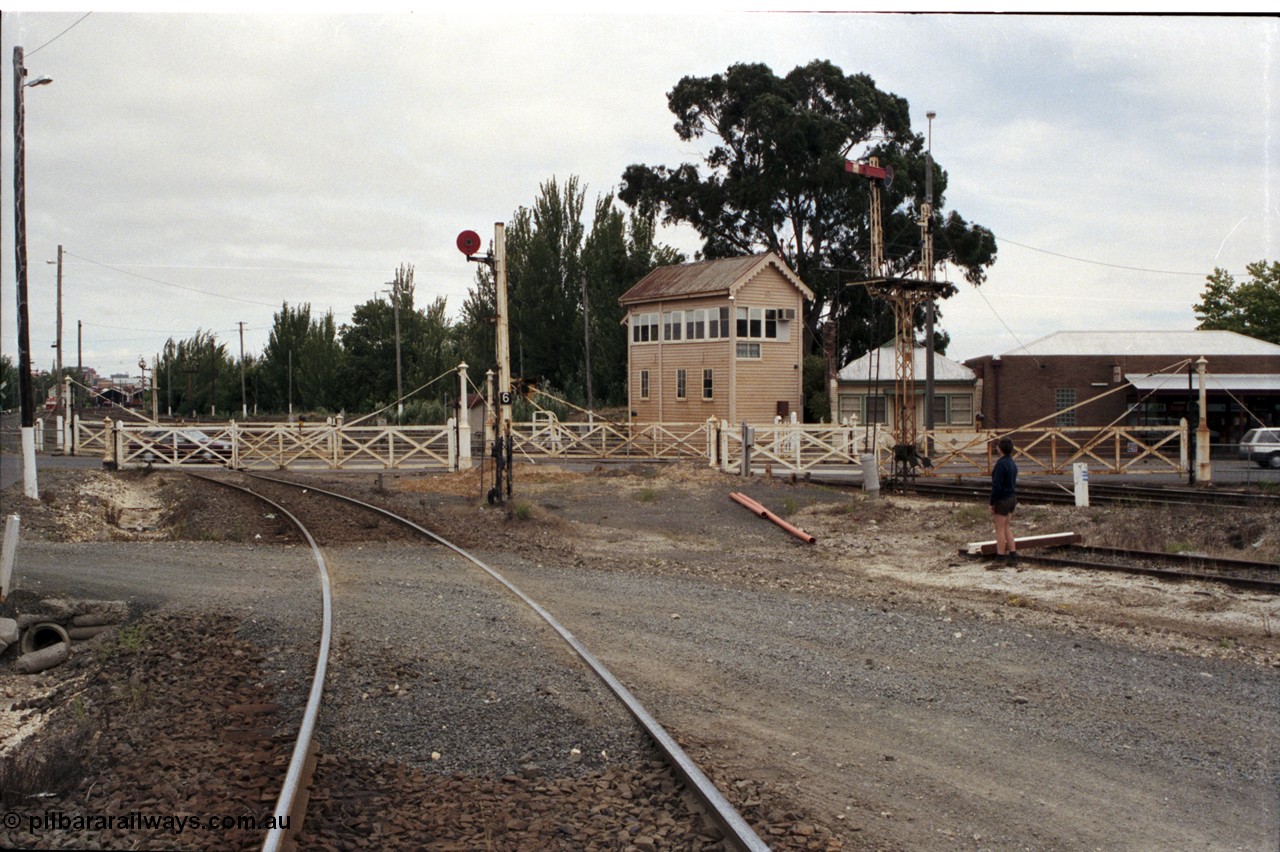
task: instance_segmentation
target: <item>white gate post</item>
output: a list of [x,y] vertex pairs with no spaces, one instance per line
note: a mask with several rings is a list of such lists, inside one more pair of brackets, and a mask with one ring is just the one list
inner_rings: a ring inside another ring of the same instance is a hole
[[74,455],[74,436],[73,421],[71,377],[67,375],[64,379],[64,408],[65,412],[62,431],[63,451],[64,455]]
[[34,440],[35,438],[35,451],[39,453],[44,451],[44,418],[39,418],[35,420]]
[[468,365],[464,362],[459,363],[458,370],[459,374],[458,429],[458,470],[468,470],[472,467],[471,454],[471,430],[468,400],[468,378],[467,373]]
[[452,417],[447,421],[448,455],[448,464],[450,472],[456,472],[459,468],[458,438],[456,430],[457,419]]
[[229,421],[229,428],[231,443],[231,469],[240,469],[239,460],[239,424],[233,419]]

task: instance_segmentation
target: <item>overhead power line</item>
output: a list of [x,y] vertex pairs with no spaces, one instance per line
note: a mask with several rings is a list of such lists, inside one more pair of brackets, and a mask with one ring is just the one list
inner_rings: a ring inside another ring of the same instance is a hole
[[996,234],[997,245],[1002,242],[1017,246],[1028,250],[1082,263],[1112,268],[1157,274],[1186,276],[1202,278],[1206,277],[1211,273],[1166,270],[1138,267],[1093,260],[1065,254],[1024,244]]

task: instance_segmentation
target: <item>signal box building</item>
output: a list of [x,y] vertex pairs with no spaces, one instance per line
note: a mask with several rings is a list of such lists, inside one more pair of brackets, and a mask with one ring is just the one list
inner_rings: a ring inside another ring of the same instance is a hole
[[1207,420],[1214,445],[1235,444],[1250,427],[1280,424],[1280,346],[1225,330],[1194,330],[1167,332],[1057,332],[1006,353],[966,360],[980,381],[980,407],[987,428],[1011,428],[1040,421],[1040,426],[1175,425],[1185,417],[1193,429],[1198,421],[1198,380],[1195,363],[1202,355],[1206,360]]
[[778,256],[770,253],[663,267],[653,270],[620,297],[628,338],[629,403],[632,419],[641,422],[700,423],[713,415],[728,422],[768,423],[775,417],[803,416],[802,366],[803,356],[803,306],[814,294]]

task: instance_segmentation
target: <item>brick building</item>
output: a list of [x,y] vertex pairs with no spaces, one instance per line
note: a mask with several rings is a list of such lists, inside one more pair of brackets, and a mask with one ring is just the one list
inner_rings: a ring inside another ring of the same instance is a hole
[[1229,331],[1197,330],[1168,332],[1057,332],[1003,354],[965,360],[979,380],[980,413],[987,428],[1006,428],[1036,424],[1044,426],[1166,425],[1187,418],[1193,427],[1198,420],[1198,386],[1195,363],[1201,356],[1207,360],[1207,420],[1215,444],[1234,444],[1250,426],[1280,424],[1280,346]]

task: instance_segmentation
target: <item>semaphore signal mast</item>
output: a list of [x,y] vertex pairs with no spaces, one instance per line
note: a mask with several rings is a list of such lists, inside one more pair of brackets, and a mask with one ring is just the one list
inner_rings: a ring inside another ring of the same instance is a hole
[[870,189],[871,278],[853,283],[866,287],[869,293],[890,303],[895,317],[895,398],[894,443],[895,475],[902,481],[911,476],[917,463],[922,460],[917,444],[918,435],[915,405],[914,332],[913,322],[916,308],[933,300],[948,285],[933,280],[931,220],[931,202],[923,206],[921,223],[923,246],[919,277],[896,277],[889,274],[884,254],[884,239],[881,204],[881,189],[892,185],[893,167],[880,165],[878,157],[871,157],[864,161],[845,160],[845,171],[867,178]]

